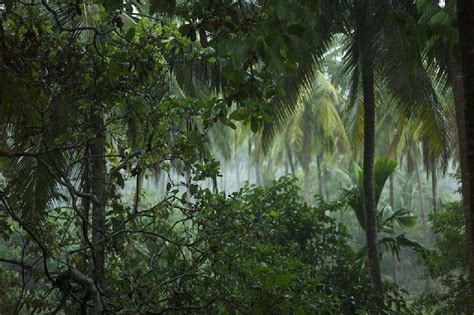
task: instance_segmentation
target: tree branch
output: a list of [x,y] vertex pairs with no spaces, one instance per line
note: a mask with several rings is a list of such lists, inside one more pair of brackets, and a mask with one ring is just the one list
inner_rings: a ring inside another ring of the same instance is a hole
[[97,315],[102,313],[102,303],[100,293],[93,279],[89,278],[78,270],[72,267],[69,268],[58,275],[56,279],[54,284],[64,292],[66,293],[70,281],[74,282],[78,284],[88,291],[93,300],[93,310],[91,314]]

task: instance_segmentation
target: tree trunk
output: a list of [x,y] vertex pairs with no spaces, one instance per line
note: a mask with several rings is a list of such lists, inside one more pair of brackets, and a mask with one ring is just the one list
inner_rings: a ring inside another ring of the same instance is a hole
[[433,156],[431,159],[431,173],[432,193],[432,199],[433,212],[436,213],[437,211],[437,177],[436,162],[436,158]]
[[323,195],[322,175],[321,163],[322,159],[322,154],[318,154],[317,157],[317,167],[318,185],[318,191],[320,196],[322,197]]
[[257,186],[261,186],[261,163],[260,158],[259,156],[256,160],[255,165],[255,172],[256,184]]
[[[307,128],[307,119],[305,119],[304,124],[305,128],[304,129],[303,140],[302,157],[301,161],[304,174],[304,200],[309,206],[311,199],[311,171],[310,167],[311,161],[311,146],[310,137],[308,133],[310,128]],[[306,108],[304,113],[307,114]]]
[[389,178],[389,203],[392,209],[392,211],[395,211],[395,206],[394,189],[394,176],[392,173]]
[[400,270],[399,275],[400,273],[399,279],[398,279],[400,284],[400,286],[403,281],[403,275],[405,275],[405,270],[403,262],[403,253],[400,253],[400,257],[399,266]]
[[[187,189],[186,202],[190,203],[191,201],[192,192],[191,188],[192,180],[191,168],[187,166],[186,167],[185,173],[186,189]],[[189,223],[186,219],[185,224]]]
[[[323,191],[325,195],[326,200],[329,200],[330,199],[330,195],[328,187],[324,187],[323,185]],[[324,169],[323,172],[323,178],[330,178],[330,173],[326,170],[328,169]]]
[[423,189],[421,181],[421,176],[420,176],[418,164],[415,165],[415,170],[418,188],[418,194],[420,210],[420,214],[422,223],[425,246],[430,246],[430,242],[428,226],[427,224],[425,207]]
[[140,204],[141,193],[143,184],[143,172],[140,170],[138,170],[138,172],[136,175],[135,195],[134,196],[133,210],[132,210],[134,214],[138,213]]
[[[392,210],[393,211],[395,211],[395,207],[394,190],[394,184],[393,173],[389,178],[389,203]],[[395,254],[392,254],[392,275],[394,283],[397,283],[397,258]]]
[[248,163],[247,176],[249,184],[250,184],[251,180],[251,169],[252,169],[251,165],[252,151],[252,146],[250,138],[248,141]]
[[223,176],[221,177],[222,183],[222,190],[225,194],[225,192],[227,188],[227,179],[226,172],[226,168],[224,165],[223,170],[223,174],[222,172]]
[[[415,167],[416,175],[419,193],[418,192],[420,210],[420,214],[422,223],[424,240],[425,246],[429,247],[430,245],[430,236],[426,218],[426,215],[423,190],[418,164],[416,162]],[[425,286],[425,290],[428,294],[431,290],[431,281],[429,277],[426,280]]]
[[365,224],[366,228],[366,237],[368,253],[368,264],[371,281],[374,291],[376,312],[379,313],[383,310],[383,286],[381,276],[379,257],[377,233],[377,218],[375,198],[374,171],[375,149],[375,115],[374,74],[372,66],[367,60],[364,65],[363,74],[364,112],[364,151],[363,174],[364,207],[366,220]]
[[396,285],[398,283],[397,278],[397,258],[395,254],[392,254],[391,258],[392,268],[392,275],[393,281]]
[[304,195],[304,200],[308,205],[310,204],[311,194],[311,178],[309,160],[305,159],[303,162],[304,183],[304,192],[303,197]]
[[464,97],[464,122],[459,129],[464,134],[460,138],[460,147],[465,147],[465,164],[463,179],[463,190],[465,210],[466,229],[468,248],[469,269],[471,294],[471,308],[474,313],[474,212],[473,197],[474,181],[474,1],[470,0],[458,0],[458,17],[460,40],[462,71],[463,75]]
[[[90,245],[89,233],[91,200],[87,198],[82,198],[82,209],[83,207],[82,216],[82,234],[83,238],[81,241],[81,247],[86,247]],[[86,143],[85,152],[85,157],[83,166],[82,183],[82,189],[85,193],[90,194],[91,192],[91,169],[90,152],[89,147]],[[87,263],[88,256],[85,255],[81,258],[81,262],[78,267],[82,270],[86,270],[90,269]]]
[[236,190],[238,191],[241,185],[240,180],[240,164],[239,160],[235,159],[234,161],[235,165],[236,177],[236,183],[237,185]]
[[290,146],[287,144],[286,143],[286,148],[288,160],[289,162],[292,175],[295,176],[295,167],[291,150]]
[[97,199],[92,208],[92,233],[93,253],[93,260],[94,264],[93,277],[94,280],[100,287],[104,279],[105,259],[105,202],[106,204],[105,195],[106,166],[105,155],[105,129],[103,121],[98,113],[93,113],[91,116],[91,122],[93,129],[96,133],[96,138],[91,143],[90,147],[91,157],[92,177],[91,190]]

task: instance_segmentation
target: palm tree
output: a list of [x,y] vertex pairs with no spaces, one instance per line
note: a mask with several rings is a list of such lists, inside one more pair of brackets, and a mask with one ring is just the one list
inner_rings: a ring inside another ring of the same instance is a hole
[[468,240],[468,252],[472,310],[474,310],[474,204],[474,174],[474,105],[474,72],[474,2],[467,0],[457,0],[458,8],[458,22],[460,39],[461,59],[463,77],[464,97],[465,103],[463,116],[464,120],[462,124],[458,126],[460,135],[459,139],[460,143],[460,147],[465,147],[464,157],[463,155],[460,161],[465,161],[465,168],[461,170],[463,174],[463,193],[465,209],[466,228],[466,232]]
[[[383,303],[383,294],[376,237],[377,231],[373,176],[373,168],[375,153],[375,120],[376,102],[380,103],[381,91],[387,91],[383,97],[388,98],[396,105],[398,111],[403,112],[408,120],[422,121],[428,112],[435,117],[435,124],[444,125],[446,122],[440,111],[440,105],[423,61],[421,50],[418,40],[407,31],[413,29],[413,22],[418,19],[416,4],[411,1],[373,1],[369,0],[355,1],[346,0],[337,4],[337,9],[330,5],[322,5],[319,18],[328,22],[329,27],[322,28],[321,32],[325,32],[320,38],[333,39],[335,34],[344,33],[347,42],[345,59],[345,73],[351,73],[351,99],[356,116],[362,118],[363,132],[357,133],[364,139],[364,204],[367,222],[366,237],[368,246],[369,270],[377,301],[376,305],[380,309]],[[294,102],[282,102],[273,107],[277,124],[290,115],[295,109]],[[445,145],[448,139],[443,134],[442,141]],[[275,130],[271,128],[267,131],[271,134]]]
[[[387,248],[393,254],[399,258],[400,247],[409,247],[419,251],[423,246],[405,237],[405,234],[398,234],[395,230],[396,225],[402,228],[408,228],[413,226],[416,222],[416,217],[408,210],[404,208],[396,209],[391,207],[387,209],[384,207],[377,210],[378,244]],[[355,163],[353,171],[353,185],[351,188],[344,190],[350,206],[354,211],[359,224],[364,231],[367,228],[363,203],[363,170]],[[384,158],[380,158],[375,161],[374,171],[375,194],[377,209],[379,204],[386,181],[393,175],[398,166],[396,161]]]
[[386,96],[396,101],[401,109],[405,109],[411,119],[420,119],[423,114],[439,107],[439,103],[424,66],[420,47],[409,37],[405,31],[417,17],[416,5],[410,1],[365,1],[348,1],[348,7],[344,21],[347,37],[347,53],[345,59],[347,70],[352,73],[352,96],[354,106],[363,103],[363,116],[364,130],[363,134],[364,140],[364,202],[366,226],[366,236],[368,252],[368,263],[370,275],[376,296],[376,305],[380,311],[383,304],[383,293],[378,254],[376,209],[374,179],[375,133],[375,117],[377,97],[377,90],[381,88],[388,92]]
[[377,52],[375,45],[377,37],[378,28],[381,23],[376,23],[375,19],[383,18],[381,13],[377,12],[378,6],[369,1],[354,1],[348,11],[347,28],[349,33],[353,33],[350,39],[347,60],[348,68],[352,70],[354,74],[354,91],[357,91],[359,82],[362,80],[363,89],[364,115],[364,163],[363,167],[364,171],[363,186],[364,225],[365,229],[368,253],[368,264],[376,301],[376,309],[381,310],[383,307],[383,290],[379,259],[377,236],[376,202],[374,180],[375,134],[375,100],[374,67],[373,60]]
[[[318,185],[322,187],[322,179],[320,166],[322,154],[326,152],[332,152],[336,146],[346,149],[346,152],[350,153],[350,147],[348,137],[342,120],[338,112],[338,108],[341,101],[337,90],[324,76],[321,72],[315,70],[313,74],[301,87],[295,114],[291,117],[285,130],[285,141],[292,149],[302,166],[304,178],[304,198],[307,203],[310,203],[311,195],[311,164],[315,155],[317,157]],[[322,188],[319,189],[321,195]]]
[[[474,101],[473,85],[474,61],[472,52],[474,45],[473,37],[474,33],[474,5],[471,1],[460,0],[456,1],[446,1],[444,11],[445,18],[441,23],[441,28],[437,27],[444,36],[439,36],[432,48],[432,53],[452,86],[453,90],[456,112],[458,147],[464,205],[465,210],[466,232],[468,241],[469,277],[472,309],[474,309],[474,235],[472,189],[474,189],[474,183],[472,159],[474,148],[471,139],[474,133],[474,128],[472,124],[473,112],[472,106],[466,106]],[[431,21],[441,9],[429,2],[425,2],[424,14],[429,22],[436,23]],[[458,32],[442,32],[450,27],[458,29],[460,45],[456,46],[456,36],[445,36],[449,34]]]

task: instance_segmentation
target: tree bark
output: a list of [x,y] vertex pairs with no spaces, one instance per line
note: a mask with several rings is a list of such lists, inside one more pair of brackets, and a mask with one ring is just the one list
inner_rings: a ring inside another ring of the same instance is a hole
[[256,185],[261,187],[262,183],[262,161],[263,157],[262,150],[262,144],[261,140],[258,139],[255,143],[256,156],[255,165],[255,166]]
[[68,282],[72,281],[82,286],[90,295],[93,301],[93,308],[90,313],[92,315],[98,315],[103,313],[103,307],[102,303],[99,289],[97,287],[95,279],[92,279],[83,274],[75,268],[70,267],[69,269],[58,274],[54,284],[59,288],[63,290],[69,286]]
[[251,165],[252,151],[252,146],[250,138],[248,141],[248,163],[247,176],[249,184],[250,184],[251,180],[251,169],[252,169]]
[[[395,207],[394,190],[394,184],[393,173],[389,178],[389,203],[392,210],[393,211],[395,211]],[[397,258],[395,254],[392,254],[391,261],[392,259],[392,277],[395,284],[397,284]]]
[[464,92],[464,124],[459,128],[464,135],[459,139],[464,141],[459,144],[465,147],[465,164],[463,186],[466,226],[467,241],[468,245],[469,275],[471,294],[471,309],[474,310],[474,212],[473,197],[474,181],[474,2],[471,0],[458,0],[458,18],[460,38],[461,58]]
[[287,144],[286,143],[286,148],[288,160],[289,162],[292,175],[295,176],[295,167],[291,150],[290,146]]
[[[82,198],[82,234],[81,247],[91,246],[91,243],[89,238],[90,224],[90,216],[91,200],[87,198]],[[86,145],[85,150],[85,157],[83,166],[82,183],[82,188],[85,193],[90,194],[91,192],[91,156],[90,152],[89,145]],[[87,261],[89,257],[85,255],[81,258],[81,262],[79,263],[80,269],[85,270],[91,269]]]
[[[310,204],[311,198],[311,171],[310,167],[311,159],[311,147],[310,138],[308,134],[310,128],[305,128],[307,127],[307,121],[305,118],[304,122],[305,126],[304,130],[303,139],[302,158],[301,160],[304,176],[304,201],[308,204]],[[305,109],[305,114],[307,114],[306,111]]]
[[420,214],[422,223],[425,246],[429,246],[430,244],[429,232],[426,218],[425,203],[422,184],[418,164],[415,165],[415,170],[418,188],[418,194],[420,210]]
[[256,184],[257,186],[261,186],[261,163],[260,158],[259,156],[256,160],[255,165],[255,170]]
[[136,182],[134,199],[133,208],[133,212],[134,214],[138,213],[140,204],[140,200],[143,183],[143,172],[140,170],[138,170],[138,172],[136,175]]
[[363,173],[364,206],[366,221],[366,237],[368,253],[368,264],[370,277],[374,291],[375,303],[377,313],[381,312],[384,304],[383,291],[379,258],[377,231],[377,218],[375,196],[374,173],[375,147],[375,98],[374,73],[371,63],[366,61],[363,70],[364,115],[364,150]]
[[398,284],[397,275],[397,258],[395,254],[392,254],[391,258],[392,268],[392,274],[393,282],[396,284]]
[[319,194],[322,198],[323,194],[322,175],[321,163],[322,161],[322,154],[318,154],[317,157],[317,168],[318,184],[318,188]]
[[432,193],[432,200],[433,212],[436,213],[437,211],[437,198],[438,200],[437,193],[437,175],[436,162],[436,158],[433,156],[431,159],[431,173]]
[[310,203],[311,195],[311,178],[309,161],[305,158],[305,160],[303,162],[304,183],[304,191],[303,195],[304,197],[304,201],[308,204]]
[[[325,195],[326,199],[326,200],[330,200],[330,195],[329,190],[328,188],[323,186],[323,191]],[[326,170],[328,169],[324,169],[323,172],[323,178],[330,178],[330,173]]]
[[389,203],[392,209],[392,211],[395,211],[395,206],[394,189],[394,176],[392,173],[389,178]]
[[[415,167],[416,175],[419,194],[418,192],[420,210],[420,214],[422,223],[424,240],[425,246],[429,247],[430,245],[430,236],[428,227],[427,223],[425,207],[423,189],[420,176],[418,164],[416,162]],[[431,290],[431,281],[429,277],[426,280],[425,287],[425,291],[429,293]]]
[[93,129],[96,133],[96,139],[93,140],[90,145],[92,174],[91,192],[97,197],[97,202],[94,202],[92,209],[92,233],[93,253],[93,260],[94,264],[93,277],[94,281],[100,286],[102,285],[104,279],[105,259],[105,198],[106,172],[105,149],[105,128],[102,117],[97,113],[92,113],[91,118],[91,122]]
[[234,164],[235,162],[236,179],[236,181],[237,185],[236,190],[239,190],[241,185],[240,180],[240,164],[239,160],[235,159]]
[[223,171],[223,176],[221,177],[222,185],[222,191],[225,192],[227,187],[227,176],[225,175],[226,173],[226,168],[224,164]]

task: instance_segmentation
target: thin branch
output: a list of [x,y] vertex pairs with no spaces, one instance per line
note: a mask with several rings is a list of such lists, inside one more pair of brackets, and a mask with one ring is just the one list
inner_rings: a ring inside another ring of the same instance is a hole
[[90,278],[83,274],[75,268],[70,267],[70,268],[63,272],[58,275],[54,283],[58,287],[62,290],[67,294],[66,288],[68,287],[70,280],[80,285],[88,291],[93,299],[94,305],[92,314],[97,315],[102,313],[102,304],[100,292],[93,279]]
[[15,260],[13,259],[0,257],[0,263],[5,263],[19,266],[20,267],[31,272],[34,272],[34,267],[21,261]]

